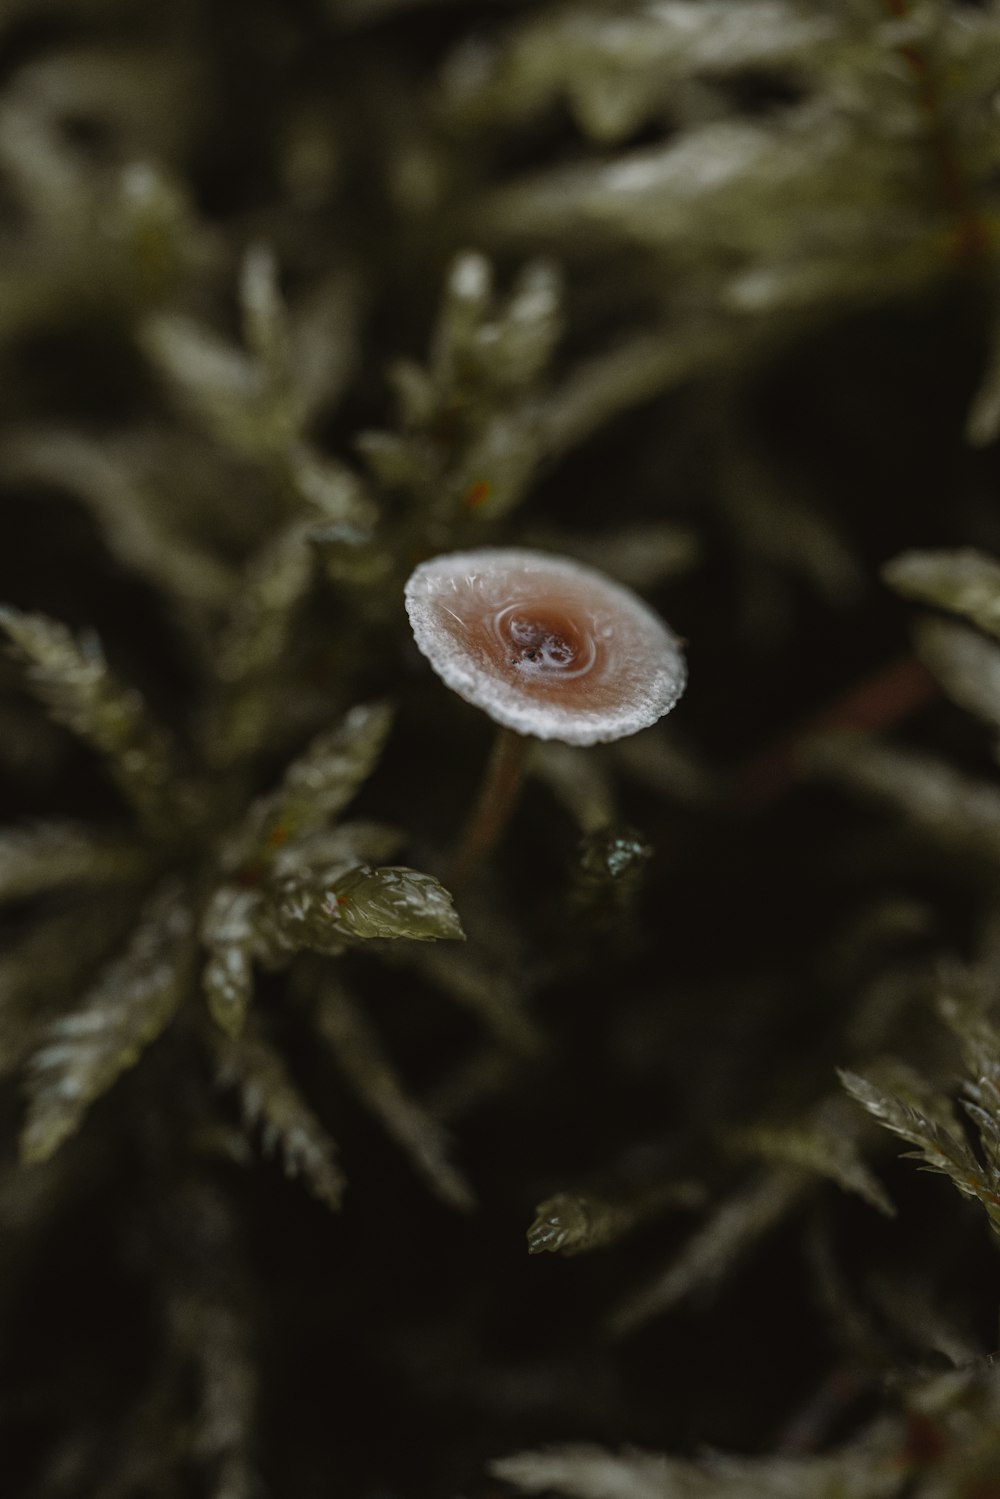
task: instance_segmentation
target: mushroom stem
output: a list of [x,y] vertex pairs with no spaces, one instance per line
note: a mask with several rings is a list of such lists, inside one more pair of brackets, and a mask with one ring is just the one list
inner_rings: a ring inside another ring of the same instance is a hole
[[501,726],[494,742],[478,798],[466,824],[456,855],[451,878],[454,884],[461,883],[484,857],[490,853],[505,830],[522,784],[524,767],[534,739]]

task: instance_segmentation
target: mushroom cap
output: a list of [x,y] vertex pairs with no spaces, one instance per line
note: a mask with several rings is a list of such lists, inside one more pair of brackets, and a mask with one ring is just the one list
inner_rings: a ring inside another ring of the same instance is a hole
[[500,723],[522,734],[581,745],[614,740],[651,725],[675,705],[686,685],[686,668],[680,642],[658,616],[633,592],[580,562],[531,550],[487,548],[438,556],[417,566],[406,584],[406,606],[417,645],[446,685]]

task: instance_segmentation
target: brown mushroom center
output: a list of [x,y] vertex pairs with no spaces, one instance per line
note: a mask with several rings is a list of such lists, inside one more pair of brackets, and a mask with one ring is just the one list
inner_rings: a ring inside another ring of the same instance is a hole
[[575,677],[590,669],[594,662],[596,652],[593,638],[581,629],[579,623],[565,612],[551,607],[518,603],[506,607],[494,617],[493,627],[502,644],[507,662],[525,676],[548,676]]
[[572,584],[557,574],[540,572],[527,578],[515,575],[472,574],[453,580],[444,596],[436,601],[437,618],[459,652],[479,661],[498,680],[504,680],[525,699],[571,712],[592,713],[610,710],[629,693],[634,678],[630,663],[628,623],[612,615],[594,589]]

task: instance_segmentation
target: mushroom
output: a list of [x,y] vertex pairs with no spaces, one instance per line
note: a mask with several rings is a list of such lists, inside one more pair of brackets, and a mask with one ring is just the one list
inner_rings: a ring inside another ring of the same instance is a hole
[[417,566],[405,588],[406,607],[418,647],[447,685],[502,726],[478,806],[473,814],[458,863],[463,873],[489,848],[503,829],[519,785],[525,754],[533,739],[554,739],[579,746],[615,740],[651,725],[674,706],[686,686],[686,668],[679,640],[635,593],[577,561],[530,550],[488,548],[439,556]]

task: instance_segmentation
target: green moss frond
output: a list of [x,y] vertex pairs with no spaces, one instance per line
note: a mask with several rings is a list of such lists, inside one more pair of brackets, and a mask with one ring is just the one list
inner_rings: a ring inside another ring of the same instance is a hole
[[0,902],[22,899],[69,886],[116,885],[140,879],[150,868],[148,853],[134,840],[101,832],[77,822],[45,822],[0,832]]
[[648,1221],[672,1209],[691,1209],[704,1204],[704,1190],[692,1181],[677,1181],[620,1190],[614,1196],[591,1193],[558,1193],[537,1205],[535,1218],[527,1231],[529,1255],[547,1252],[575,1255],[614,1244]]
[[962,774],[944,760],[856,735],[839,734],[820,737],[809,743],[805,758],[808,770],[905,815],[911,825],[936,847],[976,861],[982,869],[995,865],[1000,854],[1000,790],[991,783]]
[[299,1091],[282,1058],[256,1027],[250,1026],[236,1039],[218,1042],[220,1086],[237,1090],[245,1124],[259,1135],[264,1153],[279,1155],[287,1175],[301,1178],[318,1199],[333,1209],[340,1207],[344,1184],[334,1144]]
[[0,449],[0,471],[12,480],[65,488],[85,505],[99,527],[103,543],[123,566],[162,590],[185,620],[184,609],[202,622],[223,605],[233,585],[230,569],[203,544],[189,524],[180,524],[177,509],[162,492],[164,478],[150,474],[150,452],[144,444],[119,440],[98,442],[81,433],[56,426],[12,432]]
[[150,899],[126,951],[105,969],[78,1009],[53,1023],[30,1063],[29,1106],[21,1138],[21,1153],[27,1162],[44,1161],[79,1127],[89,1106],[112,1086],[122,1072],[135,1065],[145,1048],[167,1027],[190,982],[193,951],[193,917],[183,891],[171,881]]
[[422,941],[463,940],[465,935],[450,894],[437,879],[427,873],[403,867],[362,865],[336,882],[332,888],[335,921],[341,930],[354,939],[399,938]]
[[493,1474],[526,1493],[557,1493],[571,1499],[793,1499],[886,1499],[897,1491],[896,1479],[885,1471],[902,1445],[899,1429],[878,1425],[860,1441],[835,1454],[800,1458],[779,1456],[740,1460],[714,1454],[695,1461],[632,1450],[616,1453],[590,1445],[555,1447],[537,1452],[526,1452],[494,1462]]
[[[866,1079],[850,1072],[841,1071],[841,1079],[847,1091],[890,1131],[917,1147],[915,1156],[927,1169],[947,1176],[962,1194],[980,1200],[995,1228],[1000,1222],[1000,1171],[994,1161],[982,1165],[955,1120],[946,1126]],[[974,1105],[973,1112],[981,1114],[985,1126],[984,1139],[988,1142],[996,1130],[993,1121]]]
[[370,775],[381,754],[391,726],[392,712],[385,703],[355,706],[336,727],[317,736],[304,752],[289,765],[277,790],[255,801],[226,855],[232,869],[250,865],[259,870],[279,857],[295,859],[297,849],[343,810]]
[[857,1139],[853,1137],[852,1124],[837,1100],[818,1112],[816,1119],[796,1126],[752,1125],[736,1132],[732,1140],[736,1147],[773,1164],[800,1168],[833,1181],[845,1191],[854,1193],[885,1216],[893,1217],[896,1210],[882,1185],[861,1156]]
[[809,1175],[797,1169],[778,1167],[759,1172],[718,1206],[689,1240],[677,1257],[658,1275],[621,1301],[610,1319],[610,1329],[617,1335],[628,1333],[668,1311],[694,1292],[711,1289],[730,1273],[739,1260],[772,1231],[799,1202],[809,1186]]
[[434,1118],[408,1095],[364,1015],[340,984],[328,980],[321,985],[315,1013],[317,1029],[331,1049],[348,1083],[406,1153],[436,1196],[455,1209],[470,1211],[476,1199],[462,1172],[451,1162],[451,1145],[446,1133]]
[[468,120],[528,119],[562,97],[569,104],[581,129],[601,144],[617,144],[663,113],[665,94],[700,74],[711,80],[750,69],[788,66],[812,73],[816,47],[830,46],[839,31],[834,17],[806,13],[799,5],[753,0],[734,9],[722,0],[697,3],[674,2],[653,12],[638,4],[552,8],[509,29],[508,35],[474,67],[456,66],[448,77],[451,105]]
[[1000,563],[983,552],[967,548],[955,551],[907,552],[897,557],[882,570],[885,581],[902,596],[959,614],[991,635],[1000,635]]
[[918,655],[953,701],[995,729],[1000,731],[1000,647],[991,639],[954,621],[938,617],[929,617],[918,621],[914,634]]
[[360,865],[330,883],[308,876],[290,877],[276,882],[267,890],[258,923],[259,930],[279,950],[291,952],[304,948],[338,955],[350,942],[404,938],[420,941],[464,940],[464,934],[450,895],[432,875],[402,867]]
[[40,915],[10,939],[0,959],[0,1073],[9,1072],[41,1045],[48,1026],[65,1012],[73,997],[90,983],[96,966],[107,960],[117,945],[126,939],[135,919],[135,900],[118,890],[113,900],[102,890]]
[[540,424],[540,388],[560,330],[561,288],[553,266],[539,261],[526,267],[505,302],[495,297],[491,263],[479,253],[460,254],[451,267],[426,369],[411,363],[398,364],[391,372],[401,410],[402,432],[366,431],[358,441],[362,453],[385,488],[405,492],[423,517],[423,531],[416,543],[419,554],[428,544],[441,551],[479,533],[524,499],[542,451]]
[[108,770],[149,831],[163,838],[182,836],[196,810],[195,794],[178,770],[176,754],[163,730],[153,722],[138,692],[119,683],[108,666],[99,641],[93,634],[78,639],[63,625],[39,614],[27,614],[7,606],[0,610],[0,622],[16,658],[23,665],[29,685],[55,719],[79,735],[105,758]]
[[[489,1455],[509,1451],[489,1481],[586,1499],[988,1499],[1000,1476],[991,1234],[1000,1224],[1000,791],[1000,571],[993,497],[1000,400],[997,313],[1000,7],[954,0],[558,0],[486,6],[425,1],[10,0],[0,7],[0,358],[5,396],[0,467],[9,596],[53,613],[0,612],[13,659],[0,661],[0,1074],[28,1061],[21,1164],[0,1160],[3,1485],[32,1499],[478,1494]],[[496,542],[574,555],[638,590],[688,639],[692,687],[675,722],[591,752],[541,747],[503,848],[451,892],[438,880],[484,755],[487,724],[430,678],[406,633],[402,581],[427,556]],[[99,754],[130,815],[87,823],[94,778],[60,724]],[[369,1112],[418,1179],[405,1204],[367,1158]],[[906,612],[875,588],[884,557],[895,592],[938,613],[916,623],[916,660],[897,661]],[[959,1190],[914,1182],[895,1140]],[[830,1094],[832,1061],[846,1062],[855,1099]],[[337,1220],[344,1182],[340,1138],[358,1201]],[[98,620],[104,646],[54,621]],[[142,698],[107,664],[136,660]]]
[[237,1037],[242,1030],[253,991],[253,963],[259,944],[255,921],[262,899],[256,890],[223,884],[215,890],[207,905],[202,922],[201,936],[206,952],[202,983],[210,1014],[218,1026],[231,1037]]

